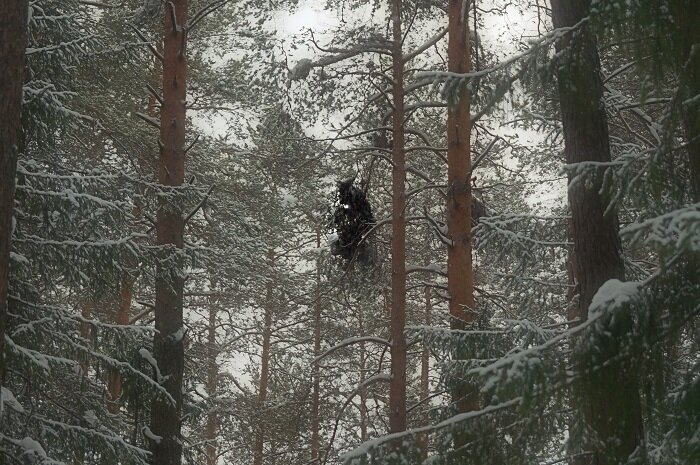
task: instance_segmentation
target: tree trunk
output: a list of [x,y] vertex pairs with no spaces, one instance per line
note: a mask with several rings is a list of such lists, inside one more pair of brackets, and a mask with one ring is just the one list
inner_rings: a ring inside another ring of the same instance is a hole
[[[566,265],[568,282],[567,295],[567,318],[570,323],[568,327],[573,327],[581,324],[581,317],[580,304],[578,300],[579,289],[577,271],[577,264],[575,251],[573,245],[567,247],[567,258]],[[569,461],[569,465],[588,465],[591,458],[580,450],[575,450]],[[573,224],[570,218],[567,225],[567,241],[573,244]],[[569,402],[573,415],[575,415],[577,405],[574,398],[575,392],[571,389],[569,395],[570,395]],[[572,353],[575,346],[575,337],[569,338],[569,343]],[[574,421],[569,422],[570,427],[569,429],[570,435],[575,430],[571,427]]]
[[[124,271],[121,276],[120,283],[119,301],[115,318],[116,325],[129,325],[131,304],[133,297],[133,287],[136,280],[129,271]],[[122,379],[119,370],[113,368],[108,371],[108,393],[107,406],[109,411],[114,414],[119,412],[121,393],[122,395]],[[140,212],[140,208],[134,206],[133,211],[135,216]],[[128,262],[127,266],[134,268],[136,264]]]
[[407,349],[404,331],[406,316],[406,271],[405,254],[406,230],[405,207],[406,203],[405,190],[406,173],[405,168],[404,99],[404,67],[402,49],[402,31],[401,22],[402,0],[392,0],[393,49],[392,53],[393,67],[393,85],[392,90],[394,107],[393,111],[392,186],[392,239],[391,243],[392,263],[392,288],[390,333],[391,341],[391,379],[389,393],[389,432],[399,432],[406,430],[406,367]]
[[[448,234],[452,241],[452,245],[448,250],[448,292],[450,297],[449,306],[451,321],[458,327],[475,320],[474,283],[472,264],[471,227],[471,181],[470,137],[471,129],[469,95],[466,88],[462,86],[455,100],[448,108],[447,134],[448,152],[448,183],[447,216]],[[450,0],[449,11],[448,42],[448,71],[456,73],[466,73],[470,71],[470,56],[467,11],[462,12],[463,0]]]
[[[314,361],[313,368],[313,388],[312,401],[311,424],[312,431],[311,446],[311,463],[314,464],[320,463],[319,409],[320,399],[320,369],[318,361]],[[316,285],[314,307],[314,357],[318,357],[321,352],[321,270],[320,256],[316,262]],[[320,226],[317,224],[316,237],[317,250],[321,249],[321,233]]]
[[691,175],[691,180],[694,202],[700,202],[700,105],[695,97],[700,93],[700,51],[696,50],[700,42],[700,11],[695,0],[669,0],[666,5],[673,19],[676,30],[677,43],[681,53],[677,64],[678,72],[681,82],[681,101],[686,102],[681,110],[682,121],[685,128],[688,145],[687,150]]
[[[460,330],[476,320],[472,258],[471,225],[471,208],[472,204],[470,138],[471,132],[470,109],[470,98],[466,87],[462,86],[448,108],[447,127],[448,159],[448,179],[447,218],[448,234],[452,242],[448,250],[448,279],[449,309],[452,329]],[[463,8],[464,2],[460,0],[450,0],[449,6],[448,41],[448,71],[456,73],[466,73],[470,71],[470,56],[468,8]],[[454,406],[458,414],[479,409],[477,391],[464,380],[457,369],[458,378],[455,382],[451,393]],[[453,432],[454,445],[457,450],[468,441],[467,432],[460,427]],[[452,356],[455,361],[468,359],[471,355],[464,352],[459,343],[452,350]]]
[[[175,402],[161,396],[155,397],[152,408],[151,431],[161,440],[152,441],[153,465],[176,465],[181,463],[182,449],[181,428],[182,390],[184,362],[183,296],[184,276],[182,256],[184,223],[182,202],[172,192],[166,197],[161,199],[156,219],[157,243],[161,249],[157,270],[156,283],[154,352],[162,378],[161,383]],[[161,146],[159,168],[159,183],[164,186],[180,186],[184,183],[185,155],[186,87],[187,64],[185,47],[186,43],[187,0],[174,0],[167,3],[164,11],[163,98],[160,126]]]
[[[643,443],[641,410],[637,379],[625,362],[619,359],[621,340],[631,324],[630,316],[619,314],[612,323],[608,318],[601,323],[607,326],[604,332],[598,330],[596,348],[600,353],[597,369],[583,373],[577,400],[581,401],[585,420],[594,429],[603,445],[594,451],[592,462],[598,465],[611,465],[623,462]],[[568,35],[557,43],[557,51],[569,50],[557,72],[567,162],[571,164],[590,161],[607,162],[611,160],[607,122],[602,98],[603,92],[597,48],[594,37],[585,25],[572,36]],[[571,210],[576,259],[581,319],[585,321],[593,297],[602,284],[613,278],[624,280],[624,269],[616,213],[606,212],[609,199],[602,195],[600,182],[579,183],[568,190]],[[552,0],[552,16],[555,27],[572,26],[589,15],[590,0]],[[600,359],[608,361],[601,367]]]
[[[253,456],[253,465],[262,465],[264,454],[265,429],[266,416],[265,407],[267,395],[269,376],[269,364],[271,353],[271,338],[272,316],[273,294],[273,283],[271,281],[267,283],[263,335],[259,389],[259,395],[258,399],[259,403],[260,414],[258,418],[259,423],[257,428]],[[270,263],[270,270],[274,265],[274,252],[270,249],[268,256]]]
[[15,181],[20,138],[22,92],[25,64],[25,51],[27,39],[28,0],[3,0],[0,4],[0,385],[4,379],[5,371],[5,356],[4,345],[9,283],[9,268],[15,189]]
[[218,403],[215,399],[218,386],[219,370],[217,359],[219,352],[216,336],[217,312],[216,306],[210,301],[207,341],[207,393],[211,402],[212,400],[207,416],[207,420],[205,432],[206,446],[206,465],[216,465],[218,461],[217,448],[217,438],[219,426],[218,410]]
[[[360,386],[362,386],[359,391],[360,403],[359,402],[360,424],[360,439],[363,443],[368,440],[367,418],[367,389],[363,386],[366,380],[366,367],[367,357],[366,346],[364,342],[360,342],[359,346],[360,352]],[[365,337],[363,305],[361,303],[358,307],[358,321],[359,337]]]
[[[430,394],[429,385],[429,371],[430,353],[428,344],[424,341],[421,357],[420,397],[421,402],[426,402]],[[428,328],[432,324],[431,319],[432,308],[431,295],[431,287],[425,286],[425,324]],[[419,436],[419,444],[421,451],[421,456],[423,461],[427,460],[429,448],[429,436],[426,432]],[[426,426],[430,421],[426,414],[423,422]]]
[[[94,304],[92,300],[83,302],[81,306],[81,315],[83,319],[80,324],[80,335],[83,340],[86,341],[86,346],[88,349],[92,347],[92,335],[91,327],[88,321],[92,318],[92,311]],[[88,353],[85,353],[80,360],[80,368],[83,376],[88,376],[90,365],[90,357]]]

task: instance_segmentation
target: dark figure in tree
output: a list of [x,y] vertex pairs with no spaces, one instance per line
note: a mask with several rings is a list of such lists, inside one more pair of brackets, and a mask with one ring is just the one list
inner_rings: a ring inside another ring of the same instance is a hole
[[371,207],[363,190],[353,185],[355,178],[353,177],[338,183],[337,201],[333,217],[333,223],[339,237],[331,243],[331,253],[342,257],[347,260],[355,259],[363,263],[368,263],[371,259],[370,248],[365,237],[375,222]]

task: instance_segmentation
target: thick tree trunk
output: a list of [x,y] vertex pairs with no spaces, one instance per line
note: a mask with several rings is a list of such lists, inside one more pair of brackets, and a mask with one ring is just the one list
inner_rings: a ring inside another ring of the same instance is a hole
[[[216,338],[217,310],[213,302],[210,302],[208,327],[207,336],[207,393],[210,400],[215,399],[218,386],[219,372],[219,367],[217,362],[217,358],[219,354],[219,349]],[[218,461],[217,438],[219,428],[218,403],[214,400],[210,406],[207,416],[207,421],[205,431],[205,438],[207,442],[206,449],[206,465],[216,465]]]
[[[617,315],[614,322],[605,319],[607,336],[601,334],[597,349],[600,353],[598,368],[582,374],[583,379],[576,397],[581,401],[585,420],[596,432],[603,446],[594,451],[592,462],[598,465],[612,465],[626,460],[643,442],[640,400],[635,373],[631,373],[624,361],[614,358],[620,356],[621,340],[632,322],[624,315]],[[608,163],[611,159],[607,122],[602,100],[603,91],[597,47],[592,34],[585,25],[573,35],[568,35],[556,44],[559,51],[567,50],[565,60],[558,69],[558,84],[567,162],[571,164],[591,161]],[[585,321],[593,297],[602,284],[612,278],[624,280],[624,269],[616,214],[606,211],[608,200],[601,192],[599,181],[590,185],[579,183],[568,190],[571,210],[579,292],[581,319]],[[589,15],[590,0],[552,0],[552,14],[555,27],[572,26]],[[608,360],[603,367],[602,360]]]
[[20,136],[22,92],[25,64],[25,51],[27,39],[28,0],[3,0],[0,4],[0,385],[4,379],[5,371],[5,356],[4,345],[9,283],[9,267],[14,203],[16,170]]
[[[268,388],[269,374],[269,365],[271,354],[271,340],[272,318],[273,294],[273,284],[271,281],[267,284],[262,347],[258,402],[261,415],[258,416],[259,423],[257,427],[253,455],[253,465],[262,465],[264,456],[265,426],[266,418],[264,414]],[[268,254],[271,270],[273,266],[274,251],[270,251]]]
[[393,86],[392,90],[394,107],[393,111],[392,188],[392,286],[390,335],[391,339],[391,379],[389,393],[389,432],[398,432],[406,430],[406,367],[407,349],[404,331],[406,318],[406,271],[405,254],[406,230],[405,207],[406,203],[405,188],[406,172],[405,168],[404,95],[404,67],[402,49],[402,29],[401,22],[402,0],[392,0],[393,51]]
[[[156,278],[155,321],[154,352],[162,378],[161,383],[175,402],[161,396],[155,398],[152,405],[151,431],[161,439],[152,441],[153,465],[177,465],[181,463],[182,450],[181,427],[182,389],[184,362],[183,296],[184,276],[181,252],[183,245],[184,221],[181,201],[171,193],[159,205],[156,224],[157,244],[162,248]],[[174,0],[165,4],[164,19],[163,101],[161,112],[161,147],[159,169],[159,183],[165,186],[181,186],[184,181],[185,155],[186,89],[187,63],[185,46],[187,41],[185,28],[188,6],[187,0]]]
[[[313,388],[312,401],[311,424],[311,463],[315,465],[320,462],[319,408],[320,404],[320,371],[319,362],[315,361],[313,365]],[[314,307],[314,357],[318,357],[321,352],[321,311],[322,307],[321,302],[321,268],[320,257],[316,262],[316,283]],[[317,250],[321,249],[321,233],[320,226],[317,226],[316,235],[316,240]]]

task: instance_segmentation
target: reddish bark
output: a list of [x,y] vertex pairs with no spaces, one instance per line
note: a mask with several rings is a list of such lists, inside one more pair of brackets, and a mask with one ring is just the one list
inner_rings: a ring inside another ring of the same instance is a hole
[[[272,318],[273,294],[273,283],[271,281],[267,283],[263,335],[261,361],[258,402],[262,413],[264,410],[267,397],[269,374],[269,365],[271,354],[271,340]],[[256,432],[255,442],[253,454],[253,465],[263,465],[265,435],[266,431],[264,414],[258,417],[259,423]],[[274,265],[274,253],[272,250],[267,254],[270,261],[270,270]]]
[[405,186],[406,172],[405,168],[404,97],[404,66],[402,50],[402,29],[401,22],[402,0],[392,0],[392,18],[393,40],[392,54],[393,66],[393,83],[392,90],[394,107],[392,118],[393,122],[392,175],[392,233],[391,248],[392,260],[391,319],[390,326],[391,348],[391,379],[389,391],[389,432],[398,432],[406,430],[406,365],[407,349],[404,331],[406,319],[406,267],[405,258],[406,226],[405,209],[406,203]]
[[5,370],[5,355],[4,346],[9,280],[10,255],[17,160],[20,142],[21,109],[25,62],[25,51],[27,40],[27,24],[28,0],[3,0],[0,4],[0,384],[4,378]]
[[[472,264],[471,225],[471,210],[472,196],[470,179],[471,175],[470,140],[471,128],[470,113],[470,99],[466,87],[461,87],[455,101],[448,108],[447,135],[448,151],[448,185],[447,216],[448,234],[452,241],[452,245],[448,250],[448,292],[450,296],[449,308],[453,326],[458,327],[475,320],[474,283]],[[450,0],[449,7],[448,46],[448,70],[457,73],[466,73],[470,71],[470,57],[468,19],[466,12],[462,13],[462,0]]]
[[[177,465],[181,463],[182,449],[181,429],[182,387],[184,363],[183,298],[184,277],[182,260],[179,253],[183,247],[184,222],[182,202],[172,198],[172,193],[160,201],[156,223],[157,243],[161,248],[156,279],[155,320],[154,353],[160,372],[164,378],[161,383],[173,399],[174,403],[163,396],[155,397],[152,408],[151,427],[152,433],[162,438],[158,441],[152,441],[153,465]],[[163,95],[160,126],[161,147],[159,165],[159,182],[164,186],[181,186],[184,181],[185,159],[186,83],[187,72],[186,43],[187,0],[174,0],[166,3],[164,12]]]
[[[219,373],[219,367],[217,361],[219,353],[216,337],[216,307],[210,302],[207,338],[207,393],[210,400],[215,398],[218,387]],[[207,442],[206,449],[206,465],[216,465],[218,461],[217,442],[216,441],[219,429],[219,420],[216,401],[213,401],[207,416],[207,421],[205,431],[205,438]]]
[[[471,134],[470,107],[470,99],[467,89],[462,86],[448,108],[447,127],[448,159],[448,182],[447,215],[448,234],[452,242],[448,250],[448,293],[450,297],[449,306],[452,329],[462,329],[476,320],[476,314],[474,294],[474,278],[472,265],[471,218],[472,203],[470,138]],[[470,55],[468,9],[462,10],[464,2],[460,0],[450,0],[448,12],[449,16],[448,31],[448,70],[457,73],[466,73],[470,71]],[[474,388],[464,381],[457,379],[452,390],[452,400],[458,413],[479,409],[478,397]],[[465,430],[453,433],[456,449],[468,441]],[[461,360],[469,357],[459,346],[452,349],[454,360]]]

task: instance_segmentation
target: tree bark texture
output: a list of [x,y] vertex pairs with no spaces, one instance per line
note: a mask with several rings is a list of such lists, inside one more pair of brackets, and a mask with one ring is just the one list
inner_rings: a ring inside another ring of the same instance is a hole
[[[320,369],[318,361],[314,361],[313,368],[313,384],[311,422],[312,433],[311,442],[311,464],[315,464],[320,463],[319,406],[320,404]],[[321,352],[321,312],[322,308],[321,303],[321,263],[319,257],[316,262],[316,283],[314,307],[314,358],[318,357]],[[321,247],[321,230],[319,224],[316,231],[316,246],[319,251]]]
[[[160,381],[175,402],[161,395],[154,399],[152,408],[151,431],[162,439],[152,442],[153,465],[180,465],[182,455],[181,420],[184,358],[183,298],[184,274],[182,256],[184,226],[183,207],[181,201],[174,197],[177,189],[172,189],[161,200],[156,219],[157,243],[161,249],[156,278],[155,321],[154,353],[162,377]],[[159,183],[167,188],[183,186],[185,165],[186,80],[187,75],[186,44],[187,0],[174,0],[166,3],[164,10],[163,95],[160,126],[161,146],[159,164]]]
[[17,161],[20,142],[22,91],[25,66],[25,52],[27,39],[28,0],[3,0],[0,4],[0,385],[4,379],[5,369],[5,359],[4,344],[9,284],[10,255]]
[[[267,397],[269,374],[269,365],[271,354],[272,304],[273,306],[273,284],[271,281],[267,283],[263,335],[259,386],[258,405],[261,410],[257,427],[253,455],[253,465],[262,465],[264,456],[265,426],[266,418],[262,414],[264,410]],[[272,266],[273,253],[271,250],[268,255]]]
[[405,209],[406,203],[405,188],[406,172],[405,168],[404,95],[404,67],[402,49],[402,27],[401,22],[402,0],[392,0],[392,17],[393,47],[392,51],[393,69],[393,83],[392,92],[394,108],[392,117],[393,121],[392,176],[392,236],[391,247],[392,261],[391,318],[390,326],[391,348],[391,379],[389,393],[389,428],[391,433],[404,431],[407,425],[406,414],[406,367],[407,349],[404,331],[406,319],[406,226]]
[[[448,182],[447,215],[448,234],[453,243],[448,250],[448,277],[449,309],[452,322],[459,327],[476,319],[474,296],[474,282],[472,264],[471,225],[471,203],[472,199],[471,182],[470,136],[471,132],[470,109],[470,99],[466,87],[462,86],[448,108],[447,132],[448,154]],[[462,10],[463,0],[450,0],[449,9],[448,42],[448,71],[456,73],[469,73],[470,67],[469,32],[467,10]]]
[[207,332],[207,393],[212,403],[207,414],[207,420],[205,432],[206,446],[206,465],[217,465],[218,461],[217,440],[219,429],[218,404],[215,399],[217,394],[219,375],[219,367],[217,362],[217,358],[219,354],[219,348],[217,344],[216,332],[217,322],[217,309],[214,303],[210,301],[209,314],[209,318]]
[[[470,109],[470,98],[466,87],[462,86],[448,108],[447,127],[448,167],[447,224],[451,244],[448,248],[448,279],[449,309],[452,329],[464,329],[466,325],[475,321],[477,316],[475,309],[471,232],[471,211],[472,207],[470,141],[471,132]],[[470,71],[470,53],[468,13],[469,9],[463,0],[450,0],[448,10],[448,71],[458,73],[466,73]],[[452,401],[457,412],[462,413],[479,409],[477,390],[463,379],[458,370],[455,378],[452,382]],[[469,443],[469,432],[459,427],[453,434],[455,450],[461,450],[463,444]],[[471,357],[457,344],[452,350],[452,358],[457,361]],[[456,452],[461,455],[467,452]]]
[[[606,327],[596,331],[596,367],[580,374],[582,378],[576,398],[580,399],[585,421],[597,434],[599,442],[594,442],[592,461],[595,465],[611,465],[623,462],[643,443],[641,408],[636,376],[621,357],[621,341],[631,324],[631,315],[618,313],[613,321],[608,317],[600,323]],[[568,34],[556,44],[557,50],[564,53],[564,62],[559,65],[557,74],[567,162],[571,164],[586,162],[609,162],[611,158],[607,121],[602,97],[603,89],[600,73],[600,65],[595,38],[585,24],[572,34]],[[616,213],[607,211],[608,199],[601,191],[601,183],[595,180],[591,183],[579,183],[569,187],[569,199],[571,211],[577,277],[579,281],[579,298],[580,318],[585,321],[593,297],[603,283],[613,278],[624,280],[624,269]],[[575,25],[589,14],[591,0],[552,0],[553,25],[558,28]]]

